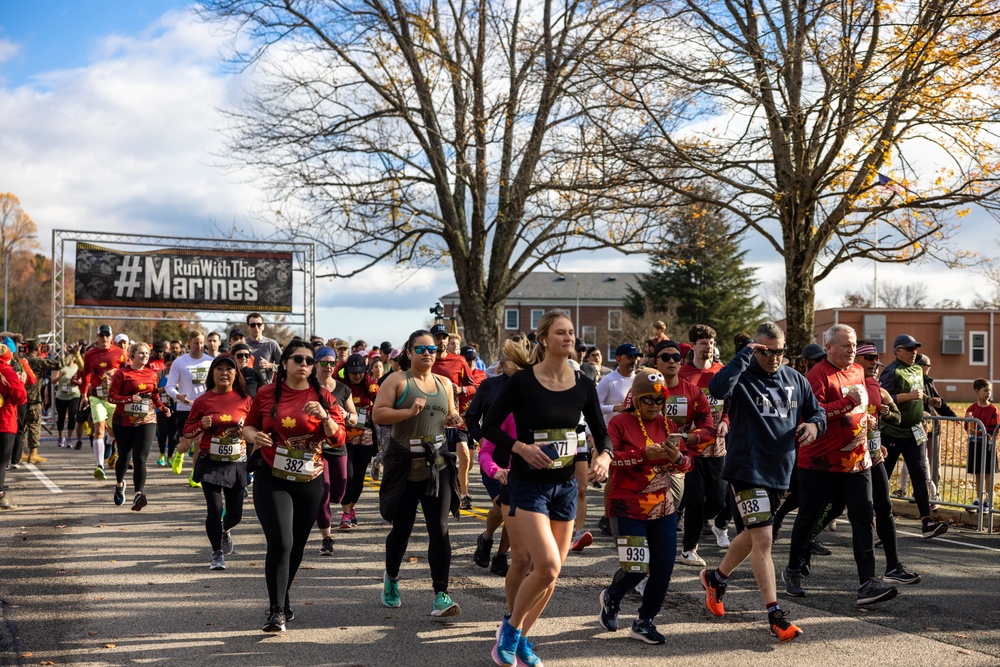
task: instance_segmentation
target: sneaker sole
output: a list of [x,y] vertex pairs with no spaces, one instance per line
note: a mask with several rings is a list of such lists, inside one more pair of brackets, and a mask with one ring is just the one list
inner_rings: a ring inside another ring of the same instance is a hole
[[796,628],[796,630],[791,634],[787,636],[783,637],[772,626],[770,629],[771,634],[778,639],[783,643],[788,643],[792,641],[803,634],[801,629]]
[[451,618],[460,615],[461,611],[458,604],[453,604],[452,606],[444,610],[432,610],[430,615],[434,618]]
[[895,588],[892,588],[880,595],[867,598],[858,598],[857,605],[861,605],[874,604],[879,602],[891,600],[897,596],[898,592]]
[[571,551],[578,552],[582,552],[584,548],[590,546],[593,542],[593,536],[588,532],[583,535],[580,540],[571,547]]
[[599,603],[602,611],[598,615],[599,625],[607,631],[611,632],[615,632],[618,630],[616,622],[616,627],[612,628],[605,624],[603,617],[604,601],[604,596],[607,589],[603,589],[599,595]]
[[106,472],[103,470],[97,469],[94,473],[94,478],[100,480],[106,480],[107,478]]
[[911,579],[901,579],[893,577],[887,576],[883,576],[883,582],[888,584],[903,585],[912,585],[920,583],[922,580],[921,576],[918,575]]
[[214,566],[210,565],[210,570],[213,571],[223,571],[227,569],[226,566]]
[[703,568],[707,567],[706,561],[702,560],[696,561],[690,560],[690,561],[683,558],[678,558],[676,562],[680,564],[692,567],[696,567]]
[[134,501],[130,509],[133,511],[139,511],[148,504],[145,496],[142,496]]
[[516,657],[511,661],[509,662],[504,661],[498,654],[498,647],[499,639],[491,651],[491,655],[495,663],[501,667],[516,667],[518,664]]
[[656,640],[649,637],[633,630],[631,630],[629,635],[631,639],[635,639],[651,645],[660,645],[665,644],[665,640]]
[[397,602],[394,604],[387,602],[384,596],[384,594],[381,598],[382,605],[388,608],[398,608],[401,606],[401,602]]
[[948,531],[948,525],[944,523],[939,523],[930,534],[924,533],[923,536],[924,539],[930,539],[941,535]]
[[705,591],[706,595],[705,602],[707,610],[714,616],[719,617],[723,617],[725,614],[724,606],[720,611],[722,613],[717,613],[712,608],[709,602],[711,594],[711,588],[707,581],[707,570],[702,570],[699,576],[699,579]]
[[265,625],[262,632],[270,633],[285,632],[287,627],[284,624],[280,625]]

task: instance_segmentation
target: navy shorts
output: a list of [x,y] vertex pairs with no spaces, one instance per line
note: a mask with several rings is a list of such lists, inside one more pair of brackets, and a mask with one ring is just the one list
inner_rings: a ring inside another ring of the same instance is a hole
[[508,489],[510,497],[510,515],[514,516],[517,509],[543,514],[555,521],[572,521],[576,518],[577,504],[577,484],[575,476],[563,483],[537,482],[521,479],[511,474],[508,478]]
[[500,495],[504,485],[500,482],[490,477],[481,471],[481,477],[483,485],[486,489],[491,499],[495,499]]

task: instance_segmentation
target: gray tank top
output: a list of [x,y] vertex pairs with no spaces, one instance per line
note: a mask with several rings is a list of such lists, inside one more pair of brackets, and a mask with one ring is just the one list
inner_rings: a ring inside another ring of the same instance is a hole
[[406,383],[403,393],[393,406],[398,409],[406,409],[412,406],[417,398],[422,397],[426,399],[425,407],[418,415],[392,425],[391,430],[391,439],[404,447],[409,447],[413,440],[425,440],[430,437],[444,437],[445,430],[444,420],[448,412],[449,402],[440,378],[433,375],[437,390],[434,394],[425,393],[417,385],[411,373],[406,371]]

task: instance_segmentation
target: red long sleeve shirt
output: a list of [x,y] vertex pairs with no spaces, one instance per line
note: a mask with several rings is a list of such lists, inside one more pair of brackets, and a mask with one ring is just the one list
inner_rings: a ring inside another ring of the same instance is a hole
[[[195,399],[183,429],[184,437],[192,439],[199,438],[199,449],[208,453],[213,437],[221,437],[242,438],[242,428],[250,411],[253,399],[249,397],[242,397],[236,390],[222,393],[207,391]],[[212,426],[206,428],[201,423],[204,416],[212,417]]]
[[[868,399],[868,390],[863,369],[855,363],[845,370],[839,369],[825,359],[808,371],[807,378],[819,403],[826,410],[827,424],[825,432],[812,443],[799,446],[798,467],[813,470],[845,473],[862,471],[871,467],[872,463],[867,447],[867,432],[865,427]],[[860,404],[847,394],[853,388],[857,388],[861,397]]]
[[[708,401],[714,421],[714,425],[717,430],[720,423],[724,423],[729,427],[729,417],[726,402],[715,398],[711,395],[708,387],[711,380],[724,366],[720,363],[712,363],[709,368],[703,370],[689,362],[680,367],[678,375],[681,379],[689,382],[699,388]],[[726,453],[725,438],[720,438],[716,435],[710,442],[702,443],[702,456],[713,458],[723,457]]]
[[120,348],[113,346],[105,351],[95,347],[86,352],[83,360],[84,364],[81,371],[84,381],[82,388],[85,395],[93,395],[106,399],[106,396],[100,396],[103,390],[99,391],[105,376],[116,372],[125,362],[125,354]]
[[[6,362],[0,361],[0,433],[17,433],[18,429],[17,407],[27,402],[27,394],[24,384],[10,365]],[[2,461],[0,465],[6,465],[7,461]]]
[[[133,426],[148,423],[155,423],[156,417],[153,407],[160,410],[164,409],[157,390],[158,378],[156,372],[146,367],[138,370],[125,366],[112,376],[107,399],[111,403],[116,405],[112,420],[114,424]],[[142,396],[145,401],[135,404],[133,398],[136,394]]]

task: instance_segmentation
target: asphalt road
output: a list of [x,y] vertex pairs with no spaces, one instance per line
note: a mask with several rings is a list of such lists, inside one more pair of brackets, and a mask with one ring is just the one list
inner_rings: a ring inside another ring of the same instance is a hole
[[[490,650],[503,607],[502,581],[471,563],[476,536],[483,528],[481,508],[453,522],[452,597],[462,605],[462,614],[451,622],[433,621],[429,615],[432,599],[423,528],[416,528],[402,572],[402,607],[390,611],[379,603],[385,524],[377,514],[375,488],[367,489],[360,502],[358,529],[336,534],[334,557],[320,557],[318,531],[314,531],[291,597],[297,616],[283,635],[262,634],[266,596],[263,575],[264,542],[249,498],[243,523],[233,531],[237,553],[227,558],[227,572],[209,572],[210,549],[205,535],[202,491],[188,488],[186,479],[153,464],[147,489],[150,504],[138,514],[112,504],[113,482],[93,480],[91,452],[58,449],[44,442],[48,463],[9,472],[7,484],[20,509],[0,513],[0,601],[0,663],[10,665],[238,664],[242,667],[273,665],[463,666],[492,664]],[[629,639],[627,630],[608,634],[597,624],[598,596],[616,567],[610,540],[601,536],[582,554],[571,553],[551,603],[533,633],[537,653],[549,667],[591,664],[636,667],[662,664],[665,656],[689,666],[768,665],[1000,665],[1000,587],[996,573],[1000,539],[953,527],[943,539],[921,540],[915,520],[899,521],[904,564],[924,576],[924,583],[904,589],[894,601],[859,609],[854,602],[856,581],[847,523],[823,537],[835,554],[815,558],[806,598],[793,601],[780,594],[783,607],[806,634],[787,646],[770,637],[758,594],[746,565],[735,573],[726,597],[727,617],[718,620],[706,612],[696,570],[678,564],[657,626],[669,637],[665,646],[650,646]],[[717,563],[722,552],[709,537],[699,549],[711,566]],[[638,608],[638,598],[627,598],[622,611],[623,628]],[[591,489],[590,525],[596,524],[600,492]],[[476,508],[487,507],[486,493],[473,482]],[[788,539],[776,545],[776,565],[783,567]]]

